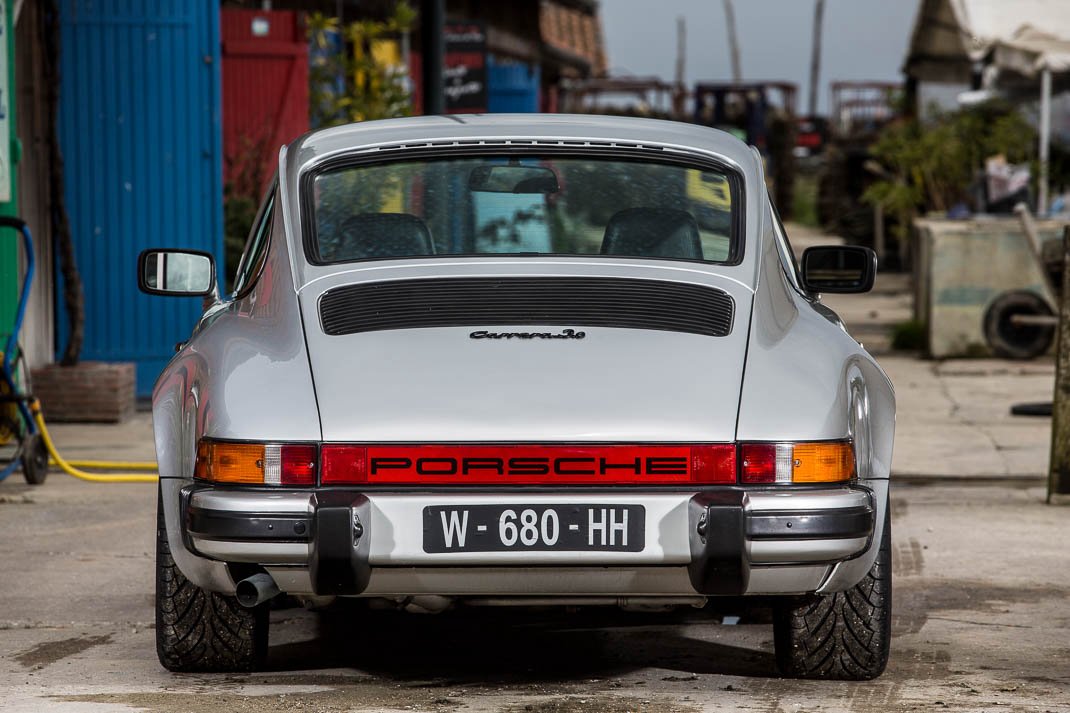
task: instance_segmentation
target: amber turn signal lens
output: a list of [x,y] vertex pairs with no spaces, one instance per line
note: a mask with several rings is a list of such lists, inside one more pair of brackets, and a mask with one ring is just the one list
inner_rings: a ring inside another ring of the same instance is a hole
[[841,482],[851,480],[855,474],[855,459],[851,442],[819,442],[817,443],[795,443],[793,449],[792,483],[803,483]]
[[247,484],[264,484],[264,458],[265,448],[264,444],[231,443],[203,441],[199,444],[194,477],[215,482]]

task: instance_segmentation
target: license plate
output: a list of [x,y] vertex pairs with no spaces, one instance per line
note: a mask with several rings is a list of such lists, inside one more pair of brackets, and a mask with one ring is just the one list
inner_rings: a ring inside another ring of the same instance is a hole
[[423,509],[423,546],[426,553],[522,551],[611,551],[638,552],[644,549],[645,509],[642,505],[497,505],[428,506]]

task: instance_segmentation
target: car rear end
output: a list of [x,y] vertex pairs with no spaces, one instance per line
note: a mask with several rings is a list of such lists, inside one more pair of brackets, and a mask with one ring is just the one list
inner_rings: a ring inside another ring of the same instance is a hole
[[372,152],[334,152],[324,138],[322,154],[292,171],[290,189],[300,196],[291,248],[322,437],[318,442],[247,444],[207,438],[200,442],[197,483],[183,491],[188,543],[198,555],[267,571],[285,592],[403,598],[424,595],[495,601],[518,597],[652,598],[700,604],[705,595],[817,591],[837,564],[867,550],[877,509],[871,492],[857,484],[851,441],[739,443],[737,425],[757,270],[754,156],[736,142],[730,155],[675,154],[643,144],[563,145],[561,141],[442,141],[440,146]]
[[[203,441],[197,482],[182,490],[183,523],[191,550],[202,556],[228,562],[247,577],[264,569],[284,591],[296,594],[377,596],[398,599],[419,595],[474,598],[478,604],[522,597],[640,601],[701,604],[706,595],[782,594],[818,591],[836,564],[865,552],[873,534],[877,508],[872,491],[855,483],[853,455],[849,442],[757,444],[352,444],[253,444]],[[276,483],[256,487],[230,480],[261,471]]]
[[[461,141],[440,123],[419,124],[431,138],[409,146],[367,130],[357,151],[351,129],[315,134],[284,152],[280,182],[290,271],[315,398],[319,438],[252,437],[220,414],[197,438],[192,477],[178,486],[173,531],[195,583],[258,607],[280,590],[318,603],[335,596],[383,599],[422,610],[517,604],[615,604],[625,606],[702,605],[710,595],[825,595],[852,587],[874,564],[888,489],[860,476],[855,438],[831,418],[765,439],[741,438],[739,426],[763,250],[759,235],[767,205],[758,160],[742,143],[702,129],[709,146],[688,151],[674,141],[695,130],[645,121],[665,134],[659,142],[564,139],[556,134],[589,130],[546,119],[528,126],[528,139],[468,131]],[[269,417],[273,433],[285,433],[286,403]]]

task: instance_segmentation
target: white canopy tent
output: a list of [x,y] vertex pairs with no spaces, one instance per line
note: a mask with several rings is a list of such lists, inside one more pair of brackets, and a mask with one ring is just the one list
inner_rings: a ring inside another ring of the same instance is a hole
[[1048,170],[1051,130],[1051,100],[1054,77],[1060,87],[1070,88],[1070,2],[1062,0],[921,0],[904,71],[910,77],[922,81],[971,83],[975,74],[980,71],[981,89],[1002,91],[1016,96],[1039,93],[1039,179],[1038,212],[1046,214],[1048,206]]
[[1011,39],[998,41],[992,46],[991,65],[996,71],[991,82],[994,88],[998,86],[1001,77],[1010,74],[1028,80],[1039,81],[1040,87],[1038,141],[1039,166],[1038,189],[1038,213],[1046,214],[1048,210],[1050,137],[1051,133],[1051,103],[1053,74],[1070,74],[1070,35],[1062,38],[1023,24]]

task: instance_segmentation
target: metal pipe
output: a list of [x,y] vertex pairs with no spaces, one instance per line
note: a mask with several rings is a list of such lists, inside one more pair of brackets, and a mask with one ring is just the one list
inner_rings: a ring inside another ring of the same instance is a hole
[[723,0],[724,10],[726,20],[725,24],[728,35],[733,81],[734,83],[738,84],[742,82],[742,74],[739,47],[735,19],[734,8],[731,0]]
[[808,116],[812,117],[817,115],[818,92],[823,24],[824,0],[816,0],[813,25],[810,72]]
[[1010,323],[1014,326],[1050,326],[1054,327],[1058,325],[1059,319],[1057,315],[1029,314],[1012,314],[1009,319]]
[[445,113],[443,72],[444,56],[444,31],[445,17],[444,0],[424,0],[421,10],[422,78],[423,111],[424,115],[436,115]]
[[1026,236],[1028,245],[1048,290],[1048,297],[1053,300],[1058,293],[1059,286],[1054,285],[1044,263],[1042,250],[1042,246],[1034,217],[1025,203],[1019,202],[1012,209],[1018,218],[1023,232]]
[[1012,209],[1018,219],[1023,232],[1026,235],[1030,249],[1039,262],[1042,247],[1040,241],[1034,218],[1029,208],[1025,203],[1019,202],[1014,205]]
[[1051,117],[1051,97],[1052,89],[1051,68],[1045,67],[1041,74],[1041,86],[1039,128],[1039,168],[1037,213],[1045,217],[1048,213],[1048,193]]
[[280,591],[274,579],[268,574],[262,572],[251,576],[239,582],[236,588],[236,598],[241,605],[247,608],[252,608],[277,596]]

